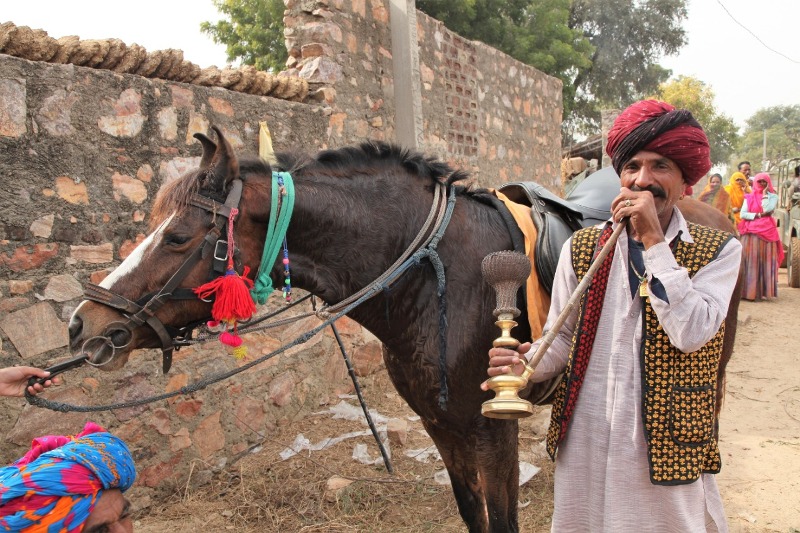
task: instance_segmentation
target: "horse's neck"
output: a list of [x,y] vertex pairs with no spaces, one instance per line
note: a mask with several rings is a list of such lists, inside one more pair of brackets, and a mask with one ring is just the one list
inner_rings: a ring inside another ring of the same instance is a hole
[[329,303],[337,303],[368,285],[390,267],[413,240],[427,216],[433,196],[420,187],[416,191],[404,183],[380,186],[378,180],[365,184],[354,178],[341,178],[334,187],[329,181],[322,185],[300,180],[296,183],[296,203],[287,238],[289,249],[293,284],[316,294]]

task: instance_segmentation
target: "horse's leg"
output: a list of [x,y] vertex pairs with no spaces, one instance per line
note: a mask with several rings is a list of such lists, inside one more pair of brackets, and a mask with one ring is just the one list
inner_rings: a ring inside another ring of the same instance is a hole
[[487,517],[485,497],[479,476],[475,446],[473,438],[461,439],[455,436],[450,432],[430,423],[423,419],[422,423],[439,451],[449,475],[452,488],[461,517],[467,525],[469,533],[485,533],[489,532]]
[[490,532],[518,532],[518,501],[519,479],[518,442],[518,425],[516,421],[491,419],[482,417],[477,428],[478,439],[476,449],[479,469],[486,500]]
[[431,424],[423,424],[439,450],[449,474],[453,490],[460,513],[471,533],[505,533],[518,531],[517,517],[518,471],[517,426],[511,422],[485,419],[479,421],[473,434],[476,440],[456,439],[452,433],[442,430]]

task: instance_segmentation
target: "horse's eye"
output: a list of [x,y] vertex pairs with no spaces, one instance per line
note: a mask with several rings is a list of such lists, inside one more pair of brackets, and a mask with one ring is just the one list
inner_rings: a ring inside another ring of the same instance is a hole
[[166,245],[177,246],[182,245],[186,243],[190,240],[190,236],[186,235],[176,234],[167,234],[164,238],[164,242]]

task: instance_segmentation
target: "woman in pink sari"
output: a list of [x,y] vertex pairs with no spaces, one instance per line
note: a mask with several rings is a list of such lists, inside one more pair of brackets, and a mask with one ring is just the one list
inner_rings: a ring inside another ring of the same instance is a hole
[[738,227],[743,248],[743,255],[745,278],[745,283],[742,298],[753,301],[777,297],[777,272],[784,255],[783,249],[772,213],[777,205],[778,197],[775,193],[769,174],[760,173],[755,176],[752,193],[746,194],[740,213],[741,219]]

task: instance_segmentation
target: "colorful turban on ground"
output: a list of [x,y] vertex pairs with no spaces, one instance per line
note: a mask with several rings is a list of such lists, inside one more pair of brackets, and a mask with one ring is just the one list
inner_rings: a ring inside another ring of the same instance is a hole
[[711,168],[709,141],[704,131],[688,110],[679,110],[667,103],[654,100],[644,100],[631,105],[618,116],[609,132],[606,150],[617,173],[621,175],[622,167],[637,153],[644,150],[657,153],[675,162],[682,171],[684,181],[690,186],[696,184]]
[[115,488],[125,491],[133,484],[136,475],[133,460],[129,450],[123,441],[95,424],[88,422],[82,432],[74,437],[62,436],[48,436],[34,439],[31,450],[22,458],[11,465],[0,469],[0,531],[10,531],[23,533],[80,532],[83,526],[104,490]]

